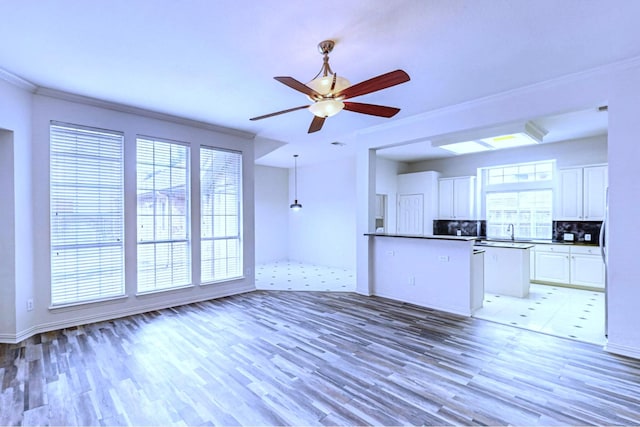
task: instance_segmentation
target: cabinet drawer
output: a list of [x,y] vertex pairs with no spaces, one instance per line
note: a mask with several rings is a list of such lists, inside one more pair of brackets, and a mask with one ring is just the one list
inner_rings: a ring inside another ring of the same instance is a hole
[[571,254],[580,254],[595,255],[599,255],[601,254],[599,246],[571,246]]
[[571,247],[572,246],[566,245],[546,245],[540,244],[535,247],[536,252],[543,252],[562,253],[566,253],[566,254],[570,253]]

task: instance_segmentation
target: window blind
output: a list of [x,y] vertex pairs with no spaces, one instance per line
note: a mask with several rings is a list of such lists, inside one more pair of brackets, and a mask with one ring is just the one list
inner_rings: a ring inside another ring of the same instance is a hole
[[191,261],[189,233],[190,202],[189,197],[189,147],[178,143],[138,137],[137,142],[137,233],[138,247],[137,251],[138,279],[137,290],[142,293],[185,286],[191,284]]
[[205,283],[236,278],[242,276],[243,267],[242,260],[242,229],[241,213],[242,199],[241,195],[242,181],[242,153],[221,150],[209,147],[201,147],[200,154],[201,208],[201,281]]
[[86,302],[124,295],[124,271],[123,152],[123,133],[62,124],[53,122],[50,126],[50,226],[51,248],[51,302],[53,306]]

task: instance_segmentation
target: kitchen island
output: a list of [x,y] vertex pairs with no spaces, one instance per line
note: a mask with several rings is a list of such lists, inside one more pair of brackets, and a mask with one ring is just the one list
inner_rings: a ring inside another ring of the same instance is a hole
[[476,237],[456,236],[428,236],[369,233],[365,235],[372,239],[371,292],[375,295],[457,314],[468,316],[481,306],[484,293],[484,269],[483,250],[474,247]]

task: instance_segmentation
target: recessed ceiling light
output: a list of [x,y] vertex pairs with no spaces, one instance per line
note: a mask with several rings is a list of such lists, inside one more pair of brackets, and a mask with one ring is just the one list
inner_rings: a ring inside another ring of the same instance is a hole
[[503,135],[495,137],[487,138],[479,140],[485,143],[496,149],[501,149],[529,145],[537,144],[539,142],[534,139],[528,135],[524,133],[519,133],[515,134]]
[[450,151],[456,154],[465,154],[491,150],[492,149],[488,147],[475,141],[466,141],[463,142],[441,145],[439,147],[448,151]]

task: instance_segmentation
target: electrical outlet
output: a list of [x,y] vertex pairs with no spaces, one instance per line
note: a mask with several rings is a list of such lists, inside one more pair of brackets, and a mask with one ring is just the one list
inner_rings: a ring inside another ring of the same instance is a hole
[[587,233],[584,236],[584,240],[587,241],[591,241],[591,234]]
[[34,307],[34,304],[33,299],[28,299],[26,304],[27,308],[27,311],[32,311]]
[[461,230],[457,230],[456,233],[457,236],[461,236],[462,234]]

